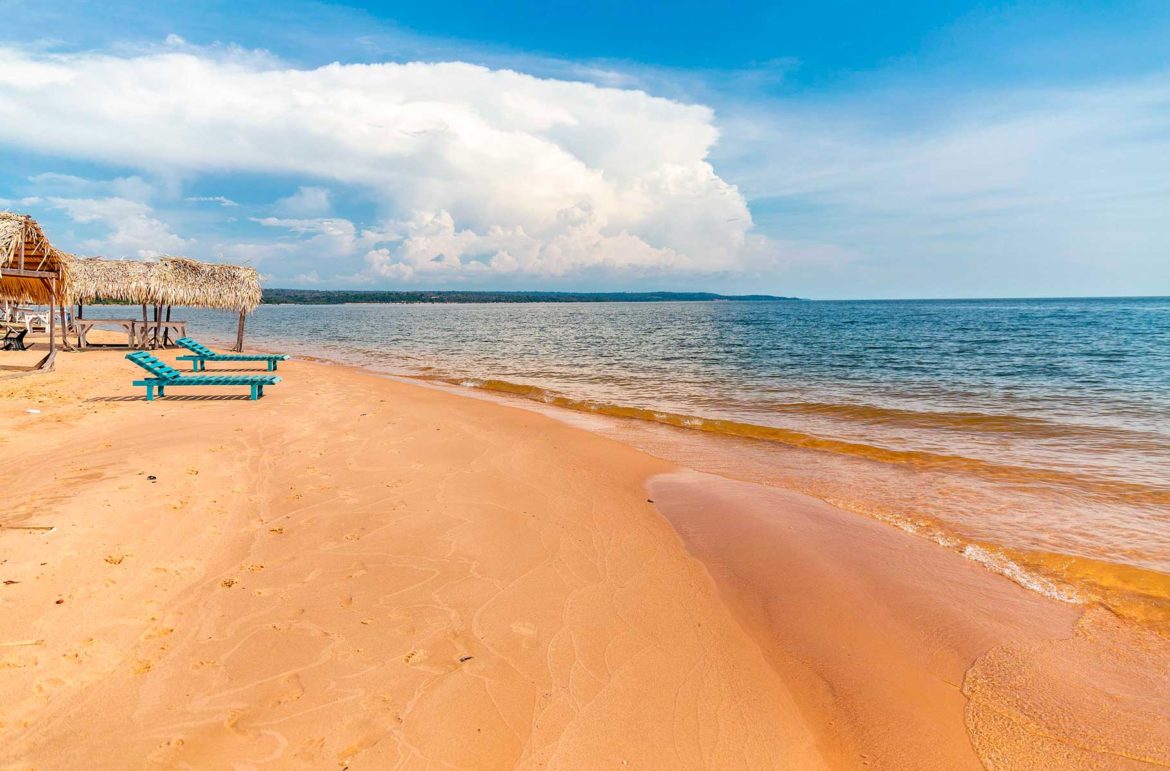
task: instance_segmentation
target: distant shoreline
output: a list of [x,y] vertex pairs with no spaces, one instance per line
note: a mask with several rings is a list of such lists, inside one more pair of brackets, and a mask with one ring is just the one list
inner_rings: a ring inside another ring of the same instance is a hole
[[726,295],[702,292],[564,292],[534,291],[384,291],[341,290],[264,289],[263,304],[287,304],[320,305],[370,303],[383,304],[420,304],[521,303],[596,303],[733,301],[742,302],[800,301],[800,298],[764,295]]

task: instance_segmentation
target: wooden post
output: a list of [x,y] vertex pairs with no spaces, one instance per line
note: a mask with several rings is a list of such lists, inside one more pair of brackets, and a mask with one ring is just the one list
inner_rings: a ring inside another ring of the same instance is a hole
[[242,310],[239,314],[238,323],[238,327],[236,344],[234,350],[237,352],[242,352],[244,339],[245,321],[245,314]]
[[[170,330],[169,327],[164,330],[163,337],[163,347],[165,348],[169,346],[169,334]],[[167,322],[171,322],[171,314],[172,306],[168,305],[166,307],[165,319]]]
[[68,328],[67,315],[68,311],[65,305],[62,304],[59,310],[61,322],[61,336],[62,346],[67,350],[72,350],[73,346],[69,343],[68,336]]
[[35,370],[43,372],[51,371],[55,365],[56,347],[55,323],[56,313],[56,291],[55,280],[47,279],[41,279],[49,290],[50,294],[49,309],[50,307],[49,336],[49,352],[35,365]]
[[57,306],[56,279],[49,279],[50,288],[49,309],[49,328],[50,352],[56,352],[56,312]]
[[140,340],[136,341],[136,345],[141,348],[145,348],[146,346],[145,338],[146,326],[148,322],[147,309],[147,303],[142,303],[142,316],[143,326],[141,338]]

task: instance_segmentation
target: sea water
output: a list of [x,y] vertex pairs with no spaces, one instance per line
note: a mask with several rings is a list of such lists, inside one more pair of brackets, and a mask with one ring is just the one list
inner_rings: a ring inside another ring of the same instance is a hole
[[[1029,587],[1069,601],[1102,601],[1124,614],[1170,629],[1170,298],[931,301],[263,306],[247,320],[248,345],[297,353],[518,397],[566,409],[613,417],[611,432],[648,450],[707,471],[799,490],[944,543]],[[234,314],[177,309],[195,336],[224,342],[234,338]],[[114,310],[86,309],[93,317]]]

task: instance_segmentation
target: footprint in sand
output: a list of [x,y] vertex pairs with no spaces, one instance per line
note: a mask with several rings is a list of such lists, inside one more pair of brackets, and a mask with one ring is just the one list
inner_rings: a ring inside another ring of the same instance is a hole
[[404,656],[403,663],[414,666],[418,666],[426,662],[429,658],[429,653],[425,650],[413,650]]
[[279,706],[297,701],[304,695],[305,690],[300,680],[298,675],[294,673],[287,676],[281,681],[284,691],[276,700],[272,702],[271,706]]
[[244,715],[241,711],[235,710],[230,710],[223,723],[224,727],[237,736],[248,738],[254,736],[255,732],[239,724]]
[[512,631],[523,636],[535,636],[537,629],[534,624],[526,622],[516,622],[511,625]]
[[36,688],[39,693],[46,693],[58,690],[68,684],[67,681],[61,678],[50,678],[36,684]]

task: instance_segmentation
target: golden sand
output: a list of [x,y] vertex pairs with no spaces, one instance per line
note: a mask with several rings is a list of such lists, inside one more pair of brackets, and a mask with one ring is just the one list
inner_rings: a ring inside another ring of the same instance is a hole
[[0,768],[268,767],[651,768],[1141,768],[1169,766],[1166,640],[1099,610],[1091,614],[1030,592],[927,540],[793,493],[685,471],[614,441],[533,413],[329,365],[295,360],[281,366],[282,382],[257,403],[241,398],[241,389],[191,389],[148,405],[129,381],[138,375],[118,350],[60,355],[54,374],[0,379],[0,496]]
[[821,762],[786,686],[717,596],[713,582],[646,498],[642,480],[667,466],[630,448],[532,414],[401,384],[346,368],[293,361],[280,368],[284,381],[258,403],[239,399],[240,390],[195,389],[149,404],[128,384],[136,372],[115,350],[60,356],[57,373],[0,381],[0,421],[5,462],[0,477],[4,503],[0,532],[0,767],[45,769],[167,767],[380,768],[395,767],[698,768],[816,768]]

